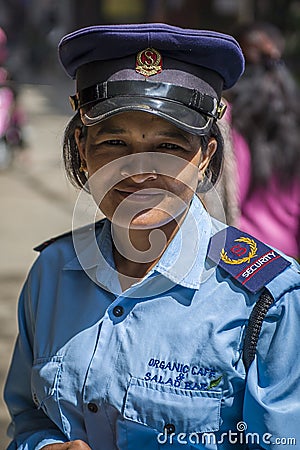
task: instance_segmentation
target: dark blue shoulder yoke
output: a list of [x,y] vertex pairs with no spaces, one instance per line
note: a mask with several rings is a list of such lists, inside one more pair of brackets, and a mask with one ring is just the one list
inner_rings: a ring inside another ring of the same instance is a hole
[[94,229],[96,231],[103,226],[103,223],[104,219],[98,221],[93,224],[89,224],[75,230],[71,230],[69,231],[54,237],[50,238],[42,243],[35,247],[34,248],[35,251],[40,252],[42,251],[50,245],[59,240],[65,237],[71,236],[74,233],[79,233],[84,232],[85,234],[88,230],[90,231]]

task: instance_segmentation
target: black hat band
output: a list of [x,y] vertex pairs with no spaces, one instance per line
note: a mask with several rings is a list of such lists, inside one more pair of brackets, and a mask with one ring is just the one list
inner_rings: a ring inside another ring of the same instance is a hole
[[226,106],[218,101],[215,97],[202,93],[195,89],[186,88],[168,83],[163,83],[144,81],[138,81],[134,80],[130,81],[109,81],[97,84],[93,86],[83,89],[74,95],[70,97],[70,102],[73,109],[75,111],[91,103],[100,102],[113,97],[146,97],[177,102],[182,104],[204,115],[214,119],[220,119],[224,114]]

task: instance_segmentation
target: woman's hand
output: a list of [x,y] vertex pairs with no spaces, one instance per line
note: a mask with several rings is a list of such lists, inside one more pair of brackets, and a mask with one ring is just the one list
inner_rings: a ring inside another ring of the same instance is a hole
[[64,443],[50,444],[45,446],[40,450],[91,450],[90,446],[85,443],[84,441],[80,440],[76,440]]

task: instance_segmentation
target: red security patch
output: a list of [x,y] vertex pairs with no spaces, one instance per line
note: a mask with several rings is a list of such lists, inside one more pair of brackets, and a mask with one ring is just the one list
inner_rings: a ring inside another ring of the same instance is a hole
[[208,257],[229,274],[238,282],[245,287],[251,292],[256,293],[265,286],[280,273],[286,269],[291,263],[267,245],[252,236],[233,227],[227,227],[214,235],[211,239],[208,253]]

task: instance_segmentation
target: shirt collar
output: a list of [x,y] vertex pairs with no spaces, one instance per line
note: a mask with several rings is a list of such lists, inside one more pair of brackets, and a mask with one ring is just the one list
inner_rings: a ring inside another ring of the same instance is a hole
[[64,270],[82,270],[98,285],[116,294],[122,293],[114,261],[112,249],[111,233],[110,231],[111,225],[109,221],[105,219],[102,222],[102,227],[97,227],[93,224],[86,228],[86,233],[79,232],[81,231],[76,229],[73,233],[73,243],[76,255],[76,256],[64,266]]
[[189,288],[198,289],[200,285],[206,257],[209,242],[211,235],[212,225],[210,216],[206,211],[198,197],[195,194],[187,214],[180,228],[156,265],[153,269],[167,277],[175,283]]
[[[204,208],[199,198],[195,195],[192,201],[187,214],[181,226],[158,262],[144,279],[147,279],[155,273],[159,273],[166,277],[175,284],[179,284],[186,287],[196,289],[200,288],[201,277],[203,272],[208,245],[212,230],[211,218]],[[98,284],[106,288],[115,292],[120,290],[118,278],[112,254],[112,246],[110,224],[109,220],[104,220],[103,225],[98,232],[91,225],[86,233],[73,232],[73,240],[76,256],[64,266],[64,270],[83,270]]]

